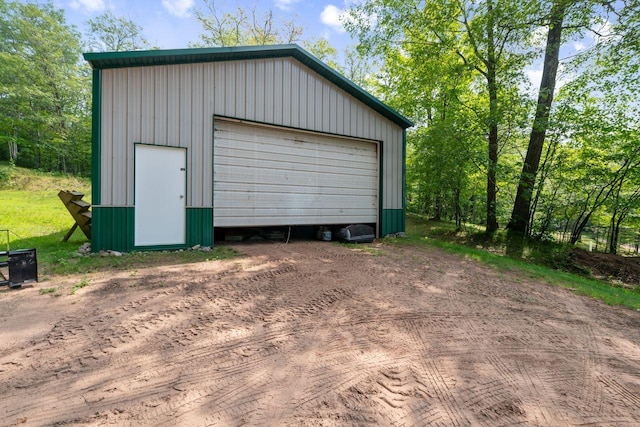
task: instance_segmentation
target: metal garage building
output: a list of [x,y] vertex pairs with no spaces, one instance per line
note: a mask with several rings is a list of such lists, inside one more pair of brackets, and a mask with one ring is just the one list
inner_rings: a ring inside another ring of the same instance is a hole
[[405,131],[411,122],[296,45],[95,53],[84,54],[93,69],[92,248],[124,250],[174,248],[213,244],[214,227],[237,227],[368,223],[376,225],[378,235],[404,231]]

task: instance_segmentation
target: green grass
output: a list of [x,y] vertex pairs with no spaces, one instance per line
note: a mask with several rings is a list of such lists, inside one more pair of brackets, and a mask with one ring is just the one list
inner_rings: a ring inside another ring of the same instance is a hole
[[[396,239],[396,244],[401,244],[435,247],[460,256],[478,261],[491,266],[502,272],[513,272],[532,280],[536,280],[570,289],[577,294],[589,296],[602,301],[610,305],[619,305],[635,309],[640,309],[640,291],[636,289],[631,289],[615,286],[605,282],[585,277],[565,271],[560,271],[535,262],[540,255],[523,259],[516,259],[506,256],[500,245],[496,244],[497,249],[492,251],[487,249],[490,245],[483,247],[470,247],[458,241],[472,241],[475,237],[468,239],[463,237],[465,233],[455,231],[455,225],[446,223],[435,223],[414,217],[407,220],[407,239]],[[527,248],[528,252],[542,254],[562,251],[559,245],[550,245],[543,244],[541,249],[533,247]],[[445,235],[451,238],[452,234],[455,238],[453,242],[441,240]],[[491,237],[500,243],[501,238]]]
[[81,281],[78,283],[72,286],[70,293],[72,295],[74,295],[78,290],[83,288],[89,285],[90,284],[89,280],[85,277],[83,277]]
[[[20,249],[37,248],[39,274],[41,278],[51,274],[87,273],[112,269],[128,269],[151,265],[164,265],[206,261],[231,258],[237,255],[234,250],[223,246],[217,247],[209,252],[193,251],[171,252],[134,252],[118,257],[102,257],[98,256],[78,257],[77,252],[79,247],[88,241],[79,227],[66,243],[61,241],[74,223],[72,218],[57,195],[60,190],[75,190],[85,193],[84,200],[90,201],[90,181],[86,179],[63,175],[39,172],[12,166],[7,162],[0,162],[0,230],[9,229],[10,249]],[[5,250],[7,245],[7,232],[0,232],[0,250]]]

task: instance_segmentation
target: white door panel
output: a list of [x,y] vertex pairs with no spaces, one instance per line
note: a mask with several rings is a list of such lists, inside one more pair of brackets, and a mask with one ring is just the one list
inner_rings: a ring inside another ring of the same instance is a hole
[[245,226],[306,225],[353,223],[377,223],[379,175],[378,143],[328,135],[307,133],[289,129],[263,126],[216,119],[214,137],[214,225],[220,227]]
[[170,245],[185,244],[186,209],[186,149],[170,147],[145,145],[135,145],[135,246]]

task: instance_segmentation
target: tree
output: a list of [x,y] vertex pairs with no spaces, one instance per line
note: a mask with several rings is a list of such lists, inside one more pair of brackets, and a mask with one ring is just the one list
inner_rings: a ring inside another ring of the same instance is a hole
[[131,20],[121,17],[117,17],[110,11],[108,11],[87,21],[89,32],[87,45],[90,51],[131,51],[151,48],[149,43],[142,34],[142,27]]
[[274,18],[273,11],[269,9],[263,13],[258,12],[256,5],[249,9],[244,9],[238,6],[235,13],[222,13],[217,9],[215,0],[204,0],[205,10],[196,10],[194,15],[196,20],[202,25],[204,32],[200,34],[200,41],[190,45],[196,47],[255,45],[294,43],[300,40],[303,31],[302,27],[296,25],[294,21],[287,21],[277,22]]
[[[385,61],[400,52],[423,55],[411,63],[440,61],[444,53],[454,58],[448,60],[453,66],[447,71],[462,73],[470,80],[468,89],[484,99],[483,111],[475,110],[478,122],[482,124],[482,133],[486,134],[487,154],[485,163],[486,177],[486,218],[487,232],[491,233],[498,228],[497,215],[497,178],[501,133],[501,126],[505,126],[504,113],[511,104],[500,96],[514,93],[513,89],[521,77],[523,66],[531,55],[512,48],[529,33],[533,24],[527,21],[537,2],[527,2],[524,8],[517,2],[489,0],[482,1],[430,0],[425,1],[369,0],[350,9],[350,19],[345,21],[345,27],[359,38],[362,48]],[[414,72],[410,78],[401,81],[405,85],[411,78],[438,80],[439,74],[426,75],[421,78]],[[424,118],[412,116],[417,123],[425,123]]]
[[54,170],[66,171],[73,167],[68,154],[69,144],[75,144],[81,141],[74,129],[79,120],[88,114],[90,87],[87,73],[79,66],[80,51],[80,37],[76,30],[66,23],[63,12],[48,4],[40,4],[0,1],[0,113],[0,138],[8,141],[10,156],[18,165]]
[[536,110],[527,151],[520,178],[511,218],[507,228],[522,233],[527,233],[531,212],[531,199],[549,122],[549,116],[553,100],[559,63],[559,58],[565,14],[567,6],[565,0],[555,0],[550,14],[542,77],[540,85]]

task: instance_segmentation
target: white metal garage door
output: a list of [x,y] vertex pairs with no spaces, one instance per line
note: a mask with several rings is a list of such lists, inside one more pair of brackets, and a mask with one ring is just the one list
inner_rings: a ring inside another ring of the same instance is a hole
[[361,223],[377,223],[378,209],[378,143],[261,125],[242,123],[216,118],[214,138],[214,227],[243,226],[307,225]]

